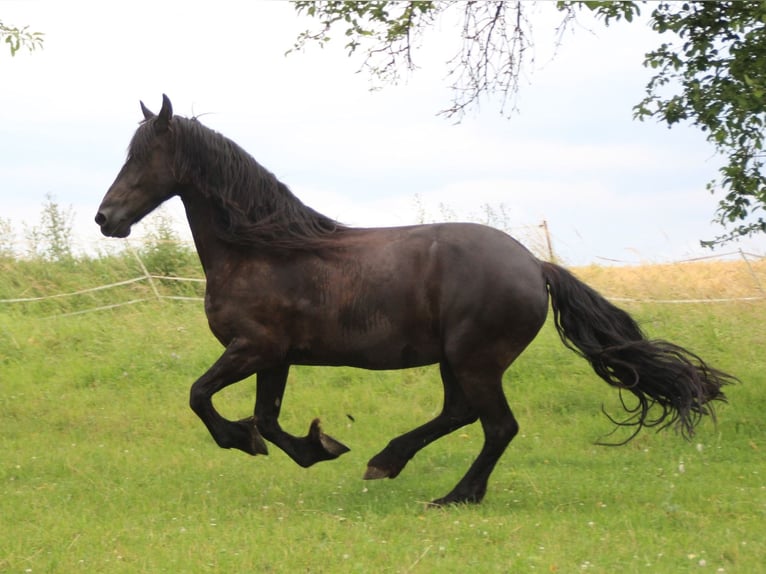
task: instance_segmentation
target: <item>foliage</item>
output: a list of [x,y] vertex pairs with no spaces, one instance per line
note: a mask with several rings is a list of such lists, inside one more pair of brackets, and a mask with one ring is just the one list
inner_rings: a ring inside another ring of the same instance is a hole
[[38,256],[50,261],[67,261],[73,259],[73,234],[72,229],[74,213],[71,207],[63,207],[59,205],[51,194],[47,194],[43,203],[39,225],[27,228],[27,240],[31,257]]
[[708,243],[720,243],[756,232],[766,233],[766,175],[764,171],[764,130],[766,123],[766,4],[760,1],[734,2],[697,2],[661,3],[652,12],[652,28],[660,34],[673,33],[679,41],[665,43],[646,55],[645,65],[657,71],[646,87],[646,96],[635,108],[635,116],[641,119],[655,118],[671,126],[683,120],[689,121],[706,133],[708,139],[728,161],[719,169],[720,179],[709,183],[707,188],[712,192],[722,189],[727,193],[718,206],[718,222],[737,225],[730,232]]
[[147,233],[140,251],[141,258],[149,271],[154,274],[169,276],[180,276],[198,261],[196,254],[190,247],[182,242],[178,233],[173,226],[173,219],[166,211],[161,208],[152,214]]
[[452,11],[462,11],[461,35],[462,41],[459,50],[448,61],[448,75],[453,81],[452,89],[453,95],[452,103],[440,113],[448,117],[459,117],[485,95],[500,94],[501,106],[517,91],[525,51],[531,46],[529,25],[522,2],[497,1],[457,3],[443,0],[398,2],[381,1],[365,2],[343,1],[294,1],[297,12],[319,19],[320,27],[318,31],[306,31],[299,35],[295,48],[303,48],[309,40],[325,44],[331,40],[330,31],[337,25],[345,27],[346,47],[351,55],[362,48],[366,54],[363,67],[381,81],[394,83],[399,80],[401,67],[412,71],[416,66],[412,53],[419,47],[425,29],[436,22],[442,14]]
[[11,221],[8,219],[0,218],[0,259],[5,259],[13,257],[14,251],[14,234]]
[[[742,2],[714,2],[696,1],[651,3],[651,25],[658,34],[674,36],[646,55],[644,64],[656,72],[647,85],[645,98],[633,109],[638,119],[654,118],[671,126],[685,119],[701,129],[727,162],[719,170],[721,178],[708,184],[709,191],[722,193],[716,220],[729,229],[725,234],[704,244],[713,245],[766,230],[766,177],[763,172],[763,139],[766,109],[766,3],[751,0]],[[397,81],[401,67],[411,70],[415,67],[413,52],[419,47],[424,31],[448,11],[462,11],[459,52],[448,61],[448,76],[452,83],[452,103],[441,113],[459,117],[486,96],[498,95],[502,112],[518,89],[528,49],[532,46],[531,25],[527,15],[529,5],[519,1],[496,0],[485,2],[412,1],[404,2],[296,1],[296,10],[318,20],[319,31],[306,31],[299,36],[296,49],[311,41],[327,44],[336,25],[342,28],[349,53],[365,51],[364,66],[376,77],[385,81]],[[640,2],[563,0],[555,5],[564,16],[559,29],[560,35],[582,10],[593,14],[607,27],[619,21],[636,22],[640,13]]]
[[19,27],[6,24],[0,19],[0,41],[4,41],[8,45],[11,56],[15,56],[18,51],[25,47],[30,53],[41,48],[44,40],[44,33],[30,31],[28,26]]
[[[310,41],[324,45],[332,40],[331,32],[337,27],[341,28],[349,55],[360,51],[364,53],[363,68],[380,81],[396,83],[400,78],[402,68],[412,71],[416,68],[414,53],[419,48],[426,29],[436,24],[447,14],[455,14],[459,21],[459,49],[447,61],[448,70],[447,77],[451,79],[452,102],[440,114],[459,118],[485,96],[498,95],[502,112],[518,90],[528,51],[533,46],[532,25],[528,15],[530,3],[504,0],[457,2],[446,0],[425,1],[417,0],[404,2],[380,0],[365,2],[335,0],[321,1],[297,0],[293,2],[297,12],[316,19],[319,24],[318,30],[306,30],[299,35],[293,49],[303,49]],[[576,8],[584,5],[607,23],[622,19],[630,21],[639,14],[637,3],[628,1],[613,2],[603,1],[559,1],[556,6],[564,14],[559,30],[562,34],[568,23],[575,18]]]
[[[146,220],[147,236],[138,248],[108,250],[95,254],[75,254],[72,245],[72,208],[62,208],[51,196],[47,196],[37,225],[26,227],[27,252],[23,257],[15,250],[11,221],[0,217],[0,297],[18,316],[51,316],[87,312],[94,309],[131,304],[139,301],[175,298],[201,299],[204,291],[204,282],[197,253],[181,241],[173,228],[171,219],[161,209]],[[182,279],[164,280],[163,276]]]

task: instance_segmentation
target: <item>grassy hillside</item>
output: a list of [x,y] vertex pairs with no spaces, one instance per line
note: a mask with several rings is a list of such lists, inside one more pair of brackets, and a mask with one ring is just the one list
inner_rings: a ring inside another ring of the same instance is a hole
[[[281,420],[288,431],[303,435],[313,417],[320,416],[327,431],[353,449],[339,459],[302,470],[273,446],[267,458],[219,449],[187,405],[189,386],[220,354],[198,302],[153,300],[107,311],[64,317],[55,315],[110,303],[154,296],[148,284],[139,283],[69,299],[0,305],[0,485],[0,572],[582,572],[756,572],[766,561],[766,467],[764,463],[766,395],[766,301],[701,304],[622,303],[653,336],[666,338],[696,351],[712,364],[736,374],[744,382],[727,390],[730,403],[719,408],[718,426],[707,420],[688,444],[672,432],[645,433],[623,448],[594,447],[613,427],[599,409],[619,414],[619,398],[573,353],[563,347],[549,324],[508,373],[506,391],[523,428],[495,470],[486,499],[480,506],[427,510],[423,502],[445,494],[463,474],[481,446],[481,428],[476,424],[441,440],[422,451],[396,480],[362,482],[366,462],[390,439],[435,415],[440,407],[440,384],[434,367],[382,373],[340,368],[293,368]],[[636,268],[589,268],[577,270],[581,277],[611,296],[639,299],[709,299],[758,295],[766,280],[763,260],[749,269],[741,262]],[[55,264],[0,262],[0,299],[78,290],[143,274],[134,258],[129,256]],[[255,384],[247,380],[224,391],[215,403],[230,419],[246,416],[252,411]],[[198,294],[198,285],[163,284],[168,293]],[[200,274],[192,259],[170,271],[180,275]]]

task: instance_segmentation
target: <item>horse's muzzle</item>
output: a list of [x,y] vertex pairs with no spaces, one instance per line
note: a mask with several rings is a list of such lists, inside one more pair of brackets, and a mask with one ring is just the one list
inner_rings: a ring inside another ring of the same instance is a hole
[[104,210],[100,210],[95,217],[96,224],[99,225],[102,234],[108,237],[124,238],[129,236],[131,231],[131,224],[129,220],[125,218],[121,218],[109,217],[108,213],[105,213]]

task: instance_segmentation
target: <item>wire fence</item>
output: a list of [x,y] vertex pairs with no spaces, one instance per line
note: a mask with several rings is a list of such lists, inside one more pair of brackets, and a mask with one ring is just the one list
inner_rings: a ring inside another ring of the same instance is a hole
[[172,281],[205,283],[205,279],[197,278],[170,277],[158,275],[148,274],[127,280],[66,293],[61,293],[45,296],[22,298],[0,299],[0,304],[27,303],[73,297],[125,286],[141,282],[146,282],[153,287],[154,297],[142,297],[110,304],[91,307],[85,309],[52,315],[59,317],[71,316],[112,309],[136,304],[149,301],[174,300],[183,301],[204,301],[203,297],[168,295],[162,294],[156,287],[155,281]]
[[[10,305],[64,299],[132,286],[139,283],[145,283],[149,286],[151,295],[108,304],[92,306],[81,309],[48,315],[48,317],[65,317],[109,310],[151,301],[187,301],[200,302],[204,301],[204,297],[164,294],[161,286],[163,282],[180,282],[205,284],[206,280],[200,277],[182,277],[161,275],[150,273],[138,253],[131,249],[143,274],[128,279],[69,292],[37,296],[0,299],[0,305]],[[750,296],[722,297],[678,298],[664,299],[645,297],[633,297],[605,296],[614,302],[665,304],[708,304],[738,302],[748,302],[766,300],[766,290],[752,263],[764,260],[763,256],[741,251],[675,261],[662,265],[677,265],[714,260],[722,260],[737,255],[741,260],[753,282],[753,292],[758,293]],[[609,262],[628,263],[609,259]]]
[[128,245],[127,249],[135,258],[142,273],[141,275],[127,279],[78,290],[31,297],[23,297],[0,299],[0,305],[7,304],[15,304],[32,303],[65,299],[131,286],[141,283],[147,283],[153,296],[135,298],[108,304],[91,306],[78,310],[52,314],[47,317],[63,317],[79,315],[124,307],[146,302],[168,300],[201,302],[205,298],[194,296],[172,295],[165,294],[158,284],[164,282],[177,282],[205,284],[207,279],[199,277],[182,277],[161,275],[150,273],[137,251]]

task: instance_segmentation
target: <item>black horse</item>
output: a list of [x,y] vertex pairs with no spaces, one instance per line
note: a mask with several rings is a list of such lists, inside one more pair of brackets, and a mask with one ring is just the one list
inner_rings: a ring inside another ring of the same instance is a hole
[[[365,479],[394,478],[420,449],[447,433],[479,420],[484,430],[484,445],[479,455],[453,490],[433,503],[479,502],[484,497],[490,473],[519,428],[503,394],[502,374],[535,337],[545,321],[550,297],[557,329],[565,345],[584,357],[607,383],[633,394],[637,401],[624,424],[637,427],[678,425],[688,437],[703,414],[713,414],[709,401],[725,399],[720,388],[734,378],[707,365],[699,357],[669,342],[647,340],[633,319],[558,265],[539,261],[516,240],[497,230],[476,224],[454,223],[387,228],[350,228],[306,207],[290,190],[235,143],[194,120],[173,115],[170,100],[165,96],[158,116],[141,104],[144,118],[130,143],[127,160],[102,201],[95,219],[105,236],[127,237],[132,225],[173,195],[182,199],[206,279],[205,309],[211,329],[226,351],[191,387],[190,404],[220,447],[235,448],[254,455],[268,453],[264,439],[274,443],[302,467],[339,456],[349,449],[323,432],[315,419],[305,437],[295,437],[282,429],[277,421],[290,365],[346,365],[370,369],[397,369],[439,363],[444,389],[443,411],[432,420],[392,441],[368,463]],[[214,393],[255,373],[258,379],[254,416],[240,421],[227,421],[212,406]]]

